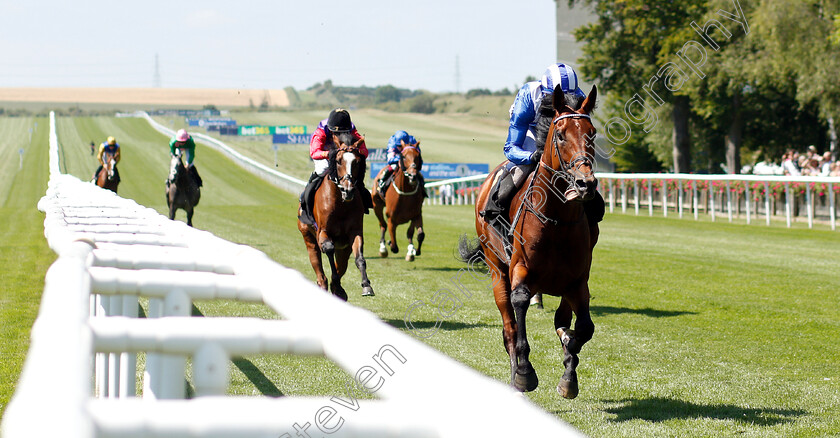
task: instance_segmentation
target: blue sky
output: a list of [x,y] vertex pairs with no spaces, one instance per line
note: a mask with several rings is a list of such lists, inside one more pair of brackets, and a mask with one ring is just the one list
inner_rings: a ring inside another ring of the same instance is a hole
[[409,2],[368,0],[276,1],[157,0],[133,1],[14,1],[0,0],[0,87],[152,87],[155,55],[159,54],[161,79],[163,87],[218,88],[304,88],[330,78],[337,85],[391,85],[439,92],[456,90],[456,55],[459,59],[460,91],[476,88],[514,88],[528,75],[539,76],[556,55],[554,0],[487,1],[427,0]]

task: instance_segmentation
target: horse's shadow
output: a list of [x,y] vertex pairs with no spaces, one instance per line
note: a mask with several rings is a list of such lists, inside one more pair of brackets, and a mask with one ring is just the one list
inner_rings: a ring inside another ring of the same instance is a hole
[[659,422],[678,419],[698,419],[729,420],[763,426],[770,426],[793,421],[807,412],[802,410],[769,408],[749,408],[728,404],[721,404],[703,405],[680,400],[658,397],[640,399],[632,398],[617,400],[603,400],[604,403],[619,405],[608,408],[604,411],[617,416],[609,421],[618,422],[624,422],[638,419],[651,422]]
[[591,315],[598,316],[630,313],[633,314],[637,314],[656,318],[698,314],[697,312],[664,310],[648,308],[632,309],[634,308],[607,306],[590,306]]
[[[445,319],[440,322],[439,328],[440,330],[449,331],[473,328],[486,327],[498,327],[498,324],[474,323],[467,323],[456,321],[452,321]],[[414,329],[430,329],[436,326],[437,322],[435,321],[424,321],[410,321]],[[411,329],[406,325],[406,321],[402,319],[383,319],[382,321],[398,329]]]
[[[262,395],[270,397],[280,397],[284,395],[268,377],[255,365],[248,359],[241,357],[235,357],[230,360],[248,379],[260,392]],[[196,317],[204,317],[204,315],[193,303],[191,316]]]

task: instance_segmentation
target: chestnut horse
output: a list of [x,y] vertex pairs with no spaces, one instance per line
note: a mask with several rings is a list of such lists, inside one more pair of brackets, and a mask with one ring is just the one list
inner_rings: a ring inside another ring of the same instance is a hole
[[[362,138],[354,142],[349,132],[337,135],[340,145],[330,151],[328,175],[317,190],[314,198],[313,209],[315,225],[307,225],[298,219],[298,228],[301,233],[308,252],[311,264],[317,276],[317,285],[326,290],[329,289],[332,294],[346,301],[349,297],[340,282],[347,269],[349,257],[352,251],[355,258],[355,263],[361,274],[362,296],[373,296],[374,292],[366,273],[366,263],[363,253],[363,218],[365,210],[361,195],[357,195],[356,182],[364,178],[366,168],[365,157],[358,151],[358,146],[364,139]],[[324,273],[321,256],[322,251],[327,255],[332,273],[329,284]]]
[[194,207],[198,205],[200,198],[200,189],[184,164],[181,154],[177,154],[171,157],[170,176],[171,181],[166,190],[166,199],[169,210],[169,216],[170,220],[174,220],[177,209],[184,209],[187,215],[187,224],[192,227],[192,220],[194,212]]
[[[399,167],[395,172],[393,183],[388,187],[384,200],[378,189],[373,196],[374,212],[379,221],[381,233],[379,253],[381,257],[387,257],[388,253],[385,240],[386,228],[390,237],[390,248],[393,253],[398,253],[399,249],[396,239],[396,229],[398,225],[410,222],[406,235],[409,242],[406,255],[406,261],[414,261],[415,256],[421,255],[421,248],[425,235],[423,230],[422,209],[425,194],[421,178],[422,159],[418,147],[412,146],[404,146],[401,151],[401,158],[399,162]],[[413,238],[415,230],[417,231],[417,248],[414,247]],[[374,187],[378,187],[378,183],[382,173],[374,181]]]
[[103,167],[97,178],[96,185],[104,189],[110,190],[116,193],[120,182],[116,173],[116,163],[115,158],[112,156],[104,161]]
[[[504,249],[499,232],[487,223],[480,214],[499,170],[505,163],[496,168],[482,185],[476,206],[476,228],[479,240],[471,242],[463,237],[458,245],[461,258],[468,262],[482,256],[491,271],[495,300],[502,317],[504,346],[510,358],[511,385],[520,391],[533,391],[538,385],[537,375],[529,359],[530,348],[527,337],[526,317],[530,299],[537,291],[562,298],[554,318],[554,326],[563,346],[565,371],[557,388],[562,397],[571,399],[578,395],[577,368],[580,349],[593,336],[594,328],[589,311],[590,295],[588,285],[593,250],[599,235],[598,221],[587,217],[583,202],[595,198],[597,183],[593,173],[595,130],[589,116],[596,103],[597,91],[595,86],[581,104],[582,98],[564,94],[558,85],[553,95],[553,117],[545,144],[538,146],[543,154],[537,168],[525,182],[512,201],[507,218],[509,226],[506,238],[513,237],[510,258]],[[573,312],[576,316],[575,329],[570,331]]]

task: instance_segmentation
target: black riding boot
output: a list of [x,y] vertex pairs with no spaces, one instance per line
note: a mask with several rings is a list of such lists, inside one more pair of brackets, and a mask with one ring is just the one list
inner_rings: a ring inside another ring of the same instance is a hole
[[314,203],[315,192],[316,193],[324,178],[323,176],[319,176],[314,171],[311,175],[307,184],[300,196],[301,210],[302,212],[299,218],[303,223],[310,225],[314,225],[315,223],[314,217],[312,211],[312,207]]
[[488,222],[490,222],[500,215],[507,213],[510,202],[515,194],[515,188],[512,175],[507,172],[500,179],[492,189],[484,210],[479,213]]
[[378,183],[378,190],[384,199],[387,189],[387,188],[390,183],[390,177],[392,176],[393,172],[392,168],[388,164],[382,174]]

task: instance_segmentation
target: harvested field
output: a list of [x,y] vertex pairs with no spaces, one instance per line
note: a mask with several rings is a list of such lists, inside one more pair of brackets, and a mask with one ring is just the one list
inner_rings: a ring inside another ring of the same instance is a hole
[[228,89],[191,89],[169,88],[0,88],[0,102],[35,102],[68,103],[129,104],[152,105],[172,105],[201,106],[209,104],[226,107],[260,105],[267,95],[270,106],[288,106],[289,102],[284,90]]

